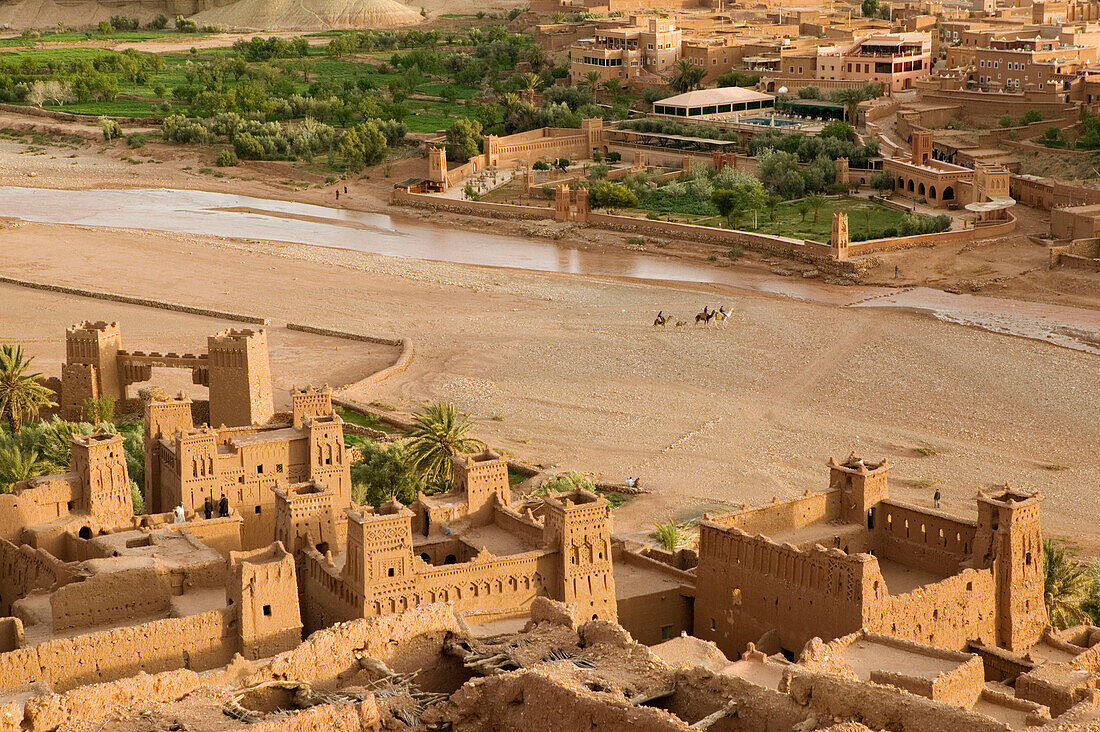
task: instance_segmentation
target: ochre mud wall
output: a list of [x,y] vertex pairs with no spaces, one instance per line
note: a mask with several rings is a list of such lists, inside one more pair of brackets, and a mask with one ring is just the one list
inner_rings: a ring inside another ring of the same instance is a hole
[[903,639],[954,650],[964,650],[972,639],[992,645],[996,640],[995,587],[992,570],[965,569],[959,574],[901,595],[888,595],[867,606],[863,626],[868,630]]
[[118,679],[144,671],[153,673],[183,668],[206,670],[229,663],[239,645],[223,611],[212,611],[183,618],[169,618],[144,624],[44,642],[37,646],[0,654],[0,690],[42,681],[59,690],[68,690],[82,685]]

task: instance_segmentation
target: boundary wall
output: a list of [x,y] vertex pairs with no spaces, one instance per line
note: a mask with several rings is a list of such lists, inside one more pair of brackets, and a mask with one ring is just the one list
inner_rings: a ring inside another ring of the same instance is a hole
[[37,589],[47,589],[59,584],[64,585],[71,581],[71,572],[64,562],[42,549],[36,549],[26,545],[17,545],[0,537],[0,617],[11,615],[11,604]]
[[114,680],[143,671],[154,673],[185,668],[204,670],[226,665],[237,651],[238,643],[227,613],[221,609],[182,618],[170,618],[68,638],[50,640],[38,645],[0,654],[0,689],[8,689],[41,681],[62,691],[88,684]]

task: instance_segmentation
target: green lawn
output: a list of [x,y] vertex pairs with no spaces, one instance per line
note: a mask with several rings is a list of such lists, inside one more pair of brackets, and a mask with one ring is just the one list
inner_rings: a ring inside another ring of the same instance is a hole
[[415,90],[424,94],[438,97],[442,95],[444,88],[450,88],[454,90],[458,98],[465,99],[471,98],[481,91],[473,87],[456,84],[450,84],[439,82],[429,82],[417,86]]
[[91,115],[103,115],[121,117],[145,117],[160,113],[159,104],[141,101],[120,100],[106,101],[73,102],[60,107],[45,104],[45,108],[74,114]]
[[337,406],[335,409],[336,413],[346,422],[392,434],[398,431],[393,427],[383,422],[373,415],[367,415],[356,412]]
[[[736,225],[743,230],[812,240],[824,243],[831,239],[832,217],[834,212],[848,213],[850,234],[865,234],[869,231],[875,239],[887,229],[896,229],[900,224],[904,214],[868,201],[842,197],[827,199],[825,205],[818,211],[816,223],[812,209],[806,215],[804,220],[797,201],[782,202],[776,209],[776,221],[770,220],[766,209],[758,214],[759,229],[753,229],[751,212],[746,213]],[[725,223],[717,217],[697,220],[698,224],[724,227]]]

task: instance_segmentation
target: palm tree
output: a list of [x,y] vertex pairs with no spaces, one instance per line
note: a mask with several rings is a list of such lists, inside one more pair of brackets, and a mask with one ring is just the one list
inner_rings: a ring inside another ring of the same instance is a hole
[[676,91],[682,93],[687,92],[700,87],[707,72],[703,68],[692,64],[690,59],[683,58],[677,62],[675,75],[669,80],[669,86]]
[[455,454],[472,452],[483,445],[480,441],[467,436],[474,424],[468,419],[459,415],[453,404],[445,402],[438,402],[431,405],[421,414],[416,416],[407,453],[408,464],[411,470],[430,480],[450,481],[453,477],[452,458]]
[[1081,607],[1090,597],[1093,585],[1093,579],[1088,570],[1088,566],[1078,561],[1064,544],[1052,539],[1043,539],[1043,549],[1045,584],[1045,600],[1050,623],[1057,628],[1064,628],[1077,623],[1090,622],[1090,615]]
[[597,88],[600,83],[600,73],[594,70],[585,73],[582,78],[580,85],[587,89],[591,93],[594,95]]
[[819,213],[825,204],[826,200],[823,195],[817,193],[806,196],[805,201],[813,211],[813,222],[817,224],[819,217]]
[[683,531],[683,527],[670,518],[667,521],[655,523],[653,535],[660,547],[670,552],[674,552],[683,547],[688,543]]
[[616,78],[612,78],[602,84],[603,90],[608,97],[613,99],[623,93],[623,89],[622,84],[620,80]]
[[0,444],[0,493],[10,493],[14,484],[45,473],[45,464],[39,460],[37,451],[29,449],[14,438],[6,438]]
[[3,345],[0,349],[0,419],[7,421],[13,432],[18,432],[24,420],[36,416],[40,409],[56,405],[52,400],[53,391],[38,383],[41,373],[29,373],[29,367],[34,358],[24,358],[21,346]]
[[849,123],[855,126],[857,122],[859,104],[870,98],[865,88],[862,87],[858,88],[851,88],[839,89],[833,92],[832,97],[833,101],[844,105],[846,117]]
[[529,94],[531,94],[538,89],[541,84],[542,80],[538,74],[529,72],[517,75],[517,80],[519,83],[521,89]]

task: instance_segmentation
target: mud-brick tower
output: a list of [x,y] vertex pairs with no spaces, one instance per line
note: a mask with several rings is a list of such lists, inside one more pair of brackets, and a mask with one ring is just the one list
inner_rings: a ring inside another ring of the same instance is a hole
[[981,566],[993,566],[996,596],[996,630],[998,647],[1014,651],[1026,650],[1038,641],[1048,623],[1044,595],[1043,550],[1039,514],[1040,494],[1031,495],[1006,488],[992,493],[980,493],[978,499],[978,523],[974,543],[973,562]]
[[402,587],[411,589],[415,582],[411,522],[413,514],[409,509],[395,501],[381,505],[377,512],[371,512],[369,508],[361,512],[350,509],[346,510],[348,517],[347,557],[343,571],[345,582],[363,597],[365,615],[376,615],[388,609],[375,604],[374,599],[383,595],[391,595]]
[[228,329],[208,338],[209,365],[208,377],[211,426],[243,426],[264,424],[270,420],[274,412],[266,332],[262,330],[242,329]]
[[248,552],[230,552],[226,594],[229,609],[236,612],[236,623],[242,657],[251,660],[270,657],[293,648],[300,643],[302,626],[294,560],[281,543],[276,542],[268,547]]
[[442,191],[445,192],[449,189],[448,176],[448,171],[445,148],[436,146],[428,146],[428,152],[429,170],[428,179],[433,182],[438,184]]
[[71,445],[71,472],[80,476],[84,491],[80,501],[81,506],[90,516],[92,530],[109,529],[131,524],[133,516],[133,506],[122,436],[107,432],[101,432],[88,436],[74,436]]
[[321,416],[303,417],[302,427],[308,431],[308,443],[310,452],[308,476],[310,480],[325,484],[332,493],[338,509],[342,509],[351,505],[351,486],[350,465],[343,439],[343,420],[334,413]]
[[455,492],[465,492],[467,501],[467,516],[475,517],[474,524],[491,523],[494,505],[511,506],[511,501],[507,461],[486,447],[480,454],[457,454],[452,459],[454,479],[453,488]]
[[[196,511],[200,511],[207,497],[216,505],[220,499],[222,492],[216,472],[217,436],[215,431],[206,426],[176,433],[175,438],[173,473],[168,475],[161,471],[161,512],[171,511],[177,504]],[[230,496],[231,505],[237,505],[240,496]]]
[[930,130],[914,130],[911,134],[912,139],[911,144],[911,162],[916,165],[926,165],[932,159],[933,143],[933,132]]
[[72,421],[80,421],[83,416],[83,406],[86,399],[110,396],[118,400],[124,398],[123,389],[119,379],[118,352],[121,348],[120,330],[117,323],[83,321],[66,330],[66,362],[62,367],[62,384],[60,400],[60,410],[62,418]]
[[578,617],[609,620],[617,620],[617,606],[611,558],[611,524],[609,503],[602,497],[584,490],[552,495],[545,498],[544,529],[545,542],[550,546],[558,548],[560,553],[558,586],[555,600],[575,604]]
[[866,523],[868,529],[874,529],[876,505],[888,497],[888,474],[892,465],[885,459],[877,463],[864,461],[853,453],[843,463],[831,458],[828,464],[830,471],[830,490],[840,491],[840,518],[847,523]]
[[175,397],[160,398],[150,397],[144,404],[145,483],[144,490],[145,503],[148,513],[159,513],[171,510],[174,506],[164,505],[161,494],[161,464],[160,439],[172,440],[176,432],[184,432],[193,429],[192,402],[186,395],[181,392]]
[[330,387],[326,386],[321,389],[314,389],[311,385],[304,388],[291,387],[293,427],[302,427],[304,418],[326,416],[333,413],[332,400],[332,391]]
[[832,226],[831,243],[834,259],[838,261],[843,261],[848,259],[848,247],[850,243],[848,225],[848,218],[846,213],[834,212]]

